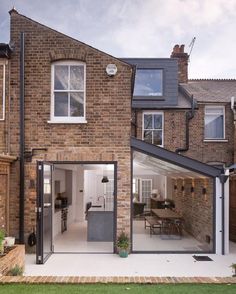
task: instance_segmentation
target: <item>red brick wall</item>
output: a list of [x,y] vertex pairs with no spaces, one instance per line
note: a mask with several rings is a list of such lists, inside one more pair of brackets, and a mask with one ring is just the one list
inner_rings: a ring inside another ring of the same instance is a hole
[[[172,180],[173,185],[172,196],[175,203],[175,209],[183,216],[184,222],[184,230],[194,237],[206,246],[205,250],[210,245],[206,243],[206,236],[210,236],[212,242],[213,234],[213,179],[203,179],[197,178],[195,179],[178,179]],[[206,188],[206,193],[204,196],[201,189]],[[194,191],[195,192],[191,193],[191,187],[194,187]],[[177,189],[173,189],[176,184]],[[182,186],[184,187],[184,191],[182,191]],[[213,243],[211,242],[211,246]]]
[[[226,163],[227,165],[233,162],[234,142],[234,134],[233,115],[229,103],[225,107],[225,120],[226,142],[204,142],[204,105],[200,104],[195,112],[194,118],[190,120],[189,129],[189,151],[181,153],[184,155],[206,163],[211,162],[219,162]],[[164,148],[173,151],[180,147],[185,147],[185,116],[186,110],[164,110]],[[142,137],[142,111],[138,111],[137,120],[137,137],[141,139]]]
[[[35,224],[35,215],[34,211],[36,196],[36,189],[29,187],[29,179],[36,180],[36,160],[42,159],[51,160],[96,160],[116,160],[118,164],[118,230],[123,229],[129,231],[130,219],[130,142],[131,126],[130,122],[131,116],[131,68],[127,65],[108,55],[75,40],[36,23],[18,14],[13,12],[11,16],[11,40],[14,44],[14,50],[11,61],[12,75],[11,73],[12,101],[14,107],[11,112],[11,155],[19,155],[19,50],[20,32],[25,31],[25,134],[26,150],[37,147],[47,147],[48,151],[33,157],[33,163],[26,163],[25,202],[25,231],[26,237]],[[49,124],[50,116],[51,82],[51,62],[58,59],[69,60],[81,60],[86,62],[86,124]],[[18,212],[13,210],[13,202],[18,203],[17,194],[19,180],[17,171],[12,174],[11,207],[11,218],[14,222],[11,227],[16,236],[18,227],[15,222]],[[108,63],[116,63],[118,71],[115,77],[108,77],[105,70]]]

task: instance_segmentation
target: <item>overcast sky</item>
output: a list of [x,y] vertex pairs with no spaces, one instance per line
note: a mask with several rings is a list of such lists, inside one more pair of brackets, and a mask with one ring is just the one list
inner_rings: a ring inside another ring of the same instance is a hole
[[196,40],[191,56],[189,66],[190,78],[236,78],[236,0],[0,0],[0,42],[9,42],[9,16],[8,12],[14,5],[18,12],[101,50],[117,57],[169,57],[174,44],[185,44],[187,53],[190,49],[189,45],[194,36]]

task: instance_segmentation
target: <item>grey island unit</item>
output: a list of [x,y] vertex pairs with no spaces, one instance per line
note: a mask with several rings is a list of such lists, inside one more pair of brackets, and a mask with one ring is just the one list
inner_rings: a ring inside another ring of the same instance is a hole
[[114,212],[111,210],[106,210],[105,211],[103,207],[92,207],[88,210],[87,219],[88,224],[87,229],[87,241],[90,241],[113,242],[114,236],[113,238],[114,230],[113,228],[114,224]]

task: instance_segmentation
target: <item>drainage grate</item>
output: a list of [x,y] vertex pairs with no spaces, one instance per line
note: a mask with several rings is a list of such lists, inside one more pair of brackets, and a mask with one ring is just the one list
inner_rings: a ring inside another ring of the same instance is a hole
[[213,261],[210,257],[206,256],[198,256],[194,255],[193,258],[197,261]]

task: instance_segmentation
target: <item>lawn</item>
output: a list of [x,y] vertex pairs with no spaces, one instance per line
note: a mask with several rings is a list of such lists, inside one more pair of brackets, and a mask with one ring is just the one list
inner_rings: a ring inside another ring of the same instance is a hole
[[123,293],[134,294],[132,293],[139,294],[143,293],[147,294],[151,293],[164,294],[200,294],[208,293],[207,294],[215,293],[213,294],[222,293],[226,294],[231,293],[236,293],[236,284],[232,285],[213,285],[209,284],[205,285],[199,284],[181,284],[159,285],[147,285],[131,284],[127,285],[115,284],[104,284],[82,285],[41,285],[19,284],[9,284],[5,285],[0,285],[0,294],[11,294],[15,293],[20,294],[39,294],[43,293],[52,294],[61,294],[59,293],[68,294],[81,294],[85,293],[88,294],[92,293],[101,294],[111,293],[118,294]]

